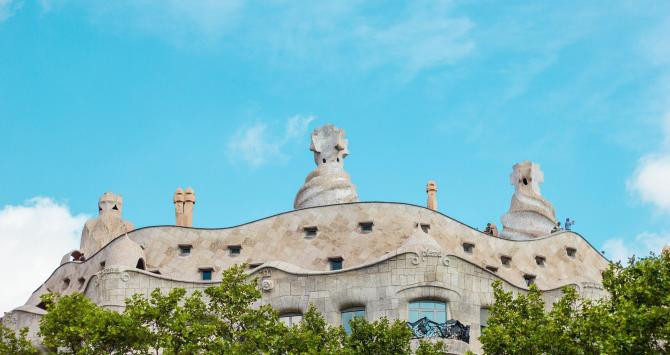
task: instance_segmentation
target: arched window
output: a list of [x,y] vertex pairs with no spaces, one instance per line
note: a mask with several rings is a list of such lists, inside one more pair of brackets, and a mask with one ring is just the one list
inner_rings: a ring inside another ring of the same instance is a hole
[[439,323],[446,323],[447,315],[446,303],[442,301],[428,300],[420,300],[409,303],[409,321],[414,322],[424,317],[425,317],[429,320]]
[[341,311],[341,322],[344,329],[347,334],[351,333],[350,321],[356,317],[361,317],[365,318],[365,309],[361,307],[351,308]]
[[301,313],[287,313],[279,316],[279,320],[289,327],[295,325],[296,325],[301,321],[303,317]]

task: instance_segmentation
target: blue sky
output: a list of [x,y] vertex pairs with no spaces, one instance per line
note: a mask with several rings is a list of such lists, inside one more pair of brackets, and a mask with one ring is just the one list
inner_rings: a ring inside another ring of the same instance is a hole
[[[109,190],[124,196],[124,217],[139,226],[175,223],[171,196],[177,186],[193,186],[197,195],[194,224],[208,228],[234,225],[291,209],[295,194],[314,165],[309,148],[309,131],[330,122],[346,130],[351,154],[345,163],[363,201],[394,201],[425,204],[425,181],[436,179],[441,212],[478,228],[495,221],[507,210],[513,190],[507,179],[514,163],[528,159],[538,162],[546,175],[541,193],[554,204],[560,220],[570,217],[578,221],[573,228],[613,259],[656,251],[670,238],[670,1],[419,1],[200,1],[0,0],[0,129],[2,133],[0,188],[0,239],[12,247],[17,260],[44,258],[39,276],[22,276],[33,290],[57,264],[60,256],[78,245],[81,222],[95,213],[98,196]],[[46,255],[29,249],[42,244]]]

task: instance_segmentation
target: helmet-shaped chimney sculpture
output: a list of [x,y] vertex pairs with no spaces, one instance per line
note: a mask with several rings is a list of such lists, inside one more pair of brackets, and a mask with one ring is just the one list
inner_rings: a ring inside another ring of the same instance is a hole
[[314,158],[317,168],[306,177],[305,182],[297,194],[293,204],[295,209],[333,204],[345,203],[359,201],[355,186],[351,183],[349,175],[344,170],[344,160],[348,153],[348,142],[345,138],[345,131],[330,124],[314,129],[311,138],[310,150],[314,153]]
[[82,231],[80,250],[85,257],[90,257],[101,248],[117,237],[134,229],[132,223],[122,220],[122,213],[123,201],[122,197],[111,192],[105,192],[99,199],[98,206],[99,216],[87,221]]
[[501,234],[502,238],[517,239],[530,239],[550,234],[557,223],[553,206],[540,195],[540,185],[544,179],[544,175],[539,165],[530,161],[524,161],[513,166],[513,171],[510,177],[510,183],[515,186],[515,190],[508,212],[502,218],[503,230]]

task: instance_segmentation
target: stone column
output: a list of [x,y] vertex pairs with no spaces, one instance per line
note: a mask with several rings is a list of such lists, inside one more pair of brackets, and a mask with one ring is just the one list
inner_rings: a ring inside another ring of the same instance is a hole
[[427,208],[434,210],[437,210],[438,206],[436,197],[437,187],[435,181],[431,180],[427,183],[426,189],[427,195]]

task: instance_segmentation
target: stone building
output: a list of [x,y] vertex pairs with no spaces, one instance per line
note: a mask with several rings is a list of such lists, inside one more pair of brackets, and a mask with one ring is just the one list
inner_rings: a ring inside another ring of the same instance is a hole
[[315,130],[310,139],[316,166],[297,193],[294,204],[295,209],[233,227],[209,229],[191,227],[196,196],[192,189],[177,189],[174,195],[176,225],[135,228],[122,219],[122,198],[107,192],[100,199],[98,217],[87,222],[82,234],[81,249],[67,253],[51,275],[23,305],[4,315],[4,323],[14,328],[29,327],[31,336],[36,337],[39,318],[45,313],[39,297],[46,292],[72,293],[81,292],[101,306],[121,311],[125,299],[135,293],[148,295],[155,287],[166,291],[172,288],[201,289],[220,281],[221,271],[233,264],[248,263],[249,275],[258,278],[264,304],[269,304],[279,311],[282,320],[289,324],[297,323],[310,304],[314,304],[331,324],[347,326],[351,317],[360,316],[372,320],[385,317],[407,321],[417,337],[436,337],[447,343],[451,352],[461,354],[468,350],[482,352],[478,338],[487,318],[487,308],[493,303],[492,282],[500,279],[506,289],[525,293],[533,282],[541,289],[548,306],[559,297],[561,286],[574,285],[581,295],[593,298],[603,297],[601,274],[609,262],[578,233],[557,228],[553,206],[540,195],[539,184],[544,180],[540,167],[530,161],[514,165],[510,180],[515,189],[509,210],[502,218],[503,229],[499,238],[495,224],[489,224],[485,233],[437,211],[437,185],[433,180],[426,185],[427,207],[395,202],[359,202],[357,192],[343,166],[348,152],[344,131],[329,124]]

